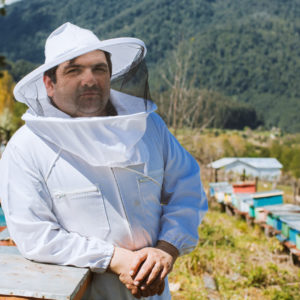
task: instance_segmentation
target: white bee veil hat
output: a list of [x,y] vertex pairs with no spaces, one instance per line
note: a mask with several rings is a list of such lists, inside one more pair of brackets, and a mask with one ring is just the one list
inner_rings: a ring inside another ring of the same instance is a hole
[[111,82],[116,81],[127,73],[131,69],[140,64],[146,54],[146,47],[143,41],[135,38],[116,38],[101,41],[92,31],[77,26],[67,22],[51,33],[46,42],[45,47],[45,63],[24,77],[16,86],[14,90],[14,95],[17,100],[24,103],[30,107],[33,112],[38,115],[43,115],[42,110],[43,103],[48,101],[46,90],[43,81],[43,76],[44,72],[64,62],[97,49],[105,51],[111,54],[112,68]]

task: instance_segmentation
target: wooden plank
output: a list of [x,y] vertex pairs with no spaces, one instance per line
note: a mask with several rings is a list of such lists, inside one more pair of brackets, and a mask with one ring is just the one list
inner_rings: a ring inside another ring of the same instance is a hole
[[92,272],[89,272],[87,276],[87,278],[86,278],[73,299],[74,300],[80,300],[83,296],[85,292],[92,280]]
[[[93,273],[89,272],[86,278],[82,284],[79,288],[78,292],[76,292],[74,297],[70,299],[75,300],[80,300],[83,296],[90,283],[92,279],[92,274]],[[22,297],[6,295],[0,295],[0,300],[36,300],[41,298],[26,297]],[[42,298],[44,299],[42,300],[52,300],[50,299]]]
[[1,253],[8,254],[13,254],[20,255],[20,253],[17,247],[11,246],[0,246],[0,255]]
[[[20,297],[12,296],[4,295],[0,295],[0,300],[37,300],[37,298],[28,298]],[[48,299],[43,299],[46,300]]]
[[0,240],[5,240],[10,239],[10,235],[7,228],[6,228],[1,232],[0,233]]
[[283,245],[289,249],[289,250],[293,248],[296,248],[296,245],[293,244],[288,241],[284,241],[283,244]]
[[80,299],[79,296],[82,296],[90,281],[90,271],[89,269],[38,263],[30,261],[17,254],[0,253],[0,290],[1,300],[5,299],[4,297],[20,299],[44,299],[67,300]]
[[295,255],[299,258],[300,258],[300,250],[296,249],[297,248],[293,248],[289,250],[291,251],[291,253]]

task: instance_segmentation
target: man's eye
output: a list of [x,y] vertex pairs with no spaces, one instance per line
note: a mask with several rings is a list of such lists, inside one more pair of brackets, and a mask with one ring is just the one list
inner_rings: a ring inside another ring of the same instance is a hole
[[107,69],[104,67],[97,67],[96,66],[95,71],[102,72],[107,72]]
[[67,70],[67,74],[70,74],[79,72],[79,69],[74,69],[76,68]]

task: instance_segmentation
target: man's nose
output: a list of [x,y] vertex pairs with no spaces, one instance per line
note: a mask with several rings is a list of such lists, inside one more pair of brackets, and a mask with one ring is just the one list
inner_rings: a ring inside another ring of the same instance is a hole
[[83,72],[81,82],[82,86],[94,86],[96,83],[97,82],[94,73],[93,75],[93,71],[91,69],[87,69]]

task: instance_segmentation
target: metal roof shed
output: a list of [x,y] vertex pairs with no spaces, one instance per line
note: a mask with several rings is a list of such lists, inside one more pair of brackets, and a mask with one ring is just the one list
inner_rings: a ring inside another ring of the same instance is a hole
[[281,174],[281,168],[283,167],[281,163],[275,158],[248,158],[230,157],[226,157],[215,161],[209,164],[208,166],[216,170],[220,169],[224,169],[225,173],[233,172],[233,173],[250,175],[250,176],[268,180],[278,180]]

